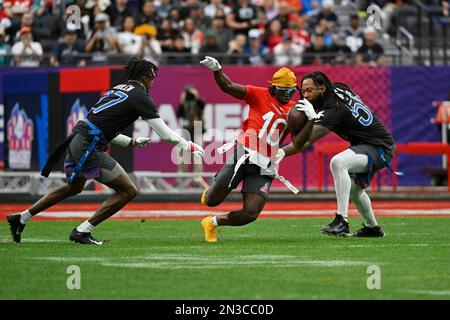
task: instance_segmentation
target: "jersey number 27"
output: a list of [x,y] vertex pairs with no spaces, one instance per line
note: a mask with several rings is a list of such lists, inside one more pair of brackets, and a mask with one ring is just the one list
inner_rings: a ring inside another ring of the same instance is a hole
[[114,98],[110,100],[102,105],[99,106],[95,108],[92,108],[91,111],[95,114],[113,106],[121,102],[125,101],[128,97],[128,95],[120,91],[110,90],[105,93],[105,95],[95,104],[97,105],[101,104],[103,100],[109,97],[110,97]]

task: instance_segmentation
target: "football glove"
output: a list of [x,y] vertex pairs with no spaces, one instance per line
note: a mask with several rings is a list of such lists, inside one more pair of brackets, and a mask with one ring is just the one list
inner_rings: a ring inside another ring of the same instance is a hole
[[199,62],[201,63],[201,64],[207,67],[213,71],[217,71],[221,70],[221,66],[219,62],[214,58],[210,56],[206,56],[204,57],[206,58]]
[[132,143],[132,147],[146,147],[151,143],[151,139],[146,137],[138,137],[140,138],[133,139]]
[[306,99],[303,99],[298,101],[295,105],[296,110],[301,111],[299,112],[304,112],[308,119],[309,120],[313,120],[318,119],[324,116],[323,111],[318,112],[317,114],[312,104]]
[[203,158],[204,156],[204,152],[203,148],[199,145],[191,141],[188,141],[188,151],[189,151],[195,156],[200,157],[198,158]]

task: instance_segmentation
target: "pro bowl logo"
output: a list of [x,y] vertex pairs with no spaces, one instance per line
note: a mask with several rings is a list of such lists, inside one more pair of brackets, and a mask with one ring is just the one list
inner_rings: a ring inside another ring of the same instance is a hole
[[9,166],[13,169],[29,169],[31,165],[32,142],[34,138],[34,125],[32,120],[27,115],[24,109],[20,109],[19,103],[16,103],[12,111],[11,116],[7,123],[7,135],[9,151]]
[[87,117],[88,112],[85,106],[81,106],[79,101],[81,100],[77,99],[71,108],[71,110],[67,119],[66,124],[67,135],[69,135],[71,132],[73,128],[77,123],[78,121],[83,120]]

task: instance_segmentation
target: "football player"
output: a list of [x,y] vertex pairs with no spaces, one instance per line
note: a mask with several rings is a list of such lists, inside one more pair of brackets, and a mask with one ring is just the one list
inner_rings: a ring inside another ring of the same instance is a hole
[[[337,203],[337,212],[333,221],[320,230],[327,235],[351,235],[357,237],[383,237],[384,233],[376,221],[369,197],[365,191],[377,171],[385,167],[391,169],[390,162],[395,152],[395,144],[392,136],[377,116],[345,83],[332,83],[324,73],[317,71],[302,76],[301,85],[301,92],[304,104],[312,104],[315,110],[320,112],[321,117],[316,119],[311,134],[307,140],[300,136],[293,137],[294,143],[282,149],[277,156],[279,162],[285,156],[291,155],[300,151],[305,147],[325,136],[331,131],[350,143],[350,148],[334,156],[329,163],[334,180]],[[363,227],[355,232],[350,234],[348,220],[348,208],[350,198],[364,219]],[[302,139],[296,144],[298,138]],[[400,175],[403,173],[393,172]]]
[[166,142],[178,145],[183,149],[191,152],[195,155],[202,157],[204,153],[203,149],[191,141],[187,141],[167,126],[159,116],[155,103],[149,96],[149,91],[157,74],[158,68],[152,63],[143,59],[131,58],[124,68],[126,81],[110,89],[104,95],[90,110],[85,120],[79,121],[70,134],[62,143],[57,146],[56,150],[49,158],[42,172],[43,176],[48,176],[53,166],[67,149],[67,155],[64,165],[65,171],[68,178],[68,184],[45,195],[28,209],[21,213],[9,215],[7,219],[14,242],[21,242],[21,235],[27,222],[34,216],[68,197],[76,195],[82,191],[87,180],[93,179],[108,186],[116,192],[101,204],[92,217],[73,229],[69,236],[70,240],[83,244],[103,245],[103,242],[96,239],[91,235],[92,230],[103,221],[116,213],[136,196],[137,189],[121,165],[106,153],[109,142],[125,147],[145,147],[150,143],[149,138],[132,138],[119,133],[140,117]]
[[[242,181],[243,208],[224,215],[209,215],[200,222],[207,242],[218,242],[217,226],[240,226],[250,223],[256,219],[267,201],[272,180],[277,177],[290,189],[295,193],[299,191],[282,177],[278,175],[275,164],[275,160],[280,144],[288,133],[288,114],[295,103],[292,98],[297,89],[297,79],[293,71],[284,67],[274,73],[269,87],[261,87],[237,84],[230,80],[222,70],[220,63],[213,57],[206,56],[200,63],[213,71],[215,81],[223,92],[227,93],[236,98],[244,100],[250,106],[248,118],[243,124],[243,128],[238,136],[234,141],[219,148],[219,154],[231,149],[233,153],[227,159],[226,163],[216,175],[214,184],[204,191],[201,200],[202,204],[212,207],[219,205],[227,196]],[[302,127],[297,133],[305,138],[305,143],[313,124],[313,118],[317,115],[311,106],[304,105],[292,110],[292,119],[304,119],[308,116],[309,124]],[[301,122],[305,125],[307,121],[297,120],[295,125]]]

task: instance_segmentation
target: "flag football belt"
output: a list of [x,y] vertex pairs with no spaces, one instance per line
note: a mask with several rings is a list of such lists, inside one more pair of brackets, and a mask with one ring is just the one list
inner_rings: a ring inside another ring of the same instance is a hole
[[90,130],[88,130],[88,134],[94,137],[88,146],[86,150],[82,155],[78,161],[78,162],[71,174],[69,175],[68,180],[70,183],[74,181],[80,172],[84,165],[87,160],[92,153],[94,151],[97,144],[104,136],[101,130],[96,127],[92,122],[87,119],[82,120],[90,127]]
[[[247,159],[253,164],[257,165],[262,169],[267,170],[272,160],[268,157],[256,151],[241,145],[244,149],[247,152],[239,158],[234,168],[234,173],[231,179],[228,187],[231,187],[232,182],[238,171],[240,167]],[[275,178],[279,179],[287,188],[295,194],[296,194],[300,191],[286,179],[282,176],[280,176],[276,168],[272,168]],[[222,154],[232,149],[236,145],[239,143],[235,140],[230,142],[223,145],[217,149],[218,154]]]

